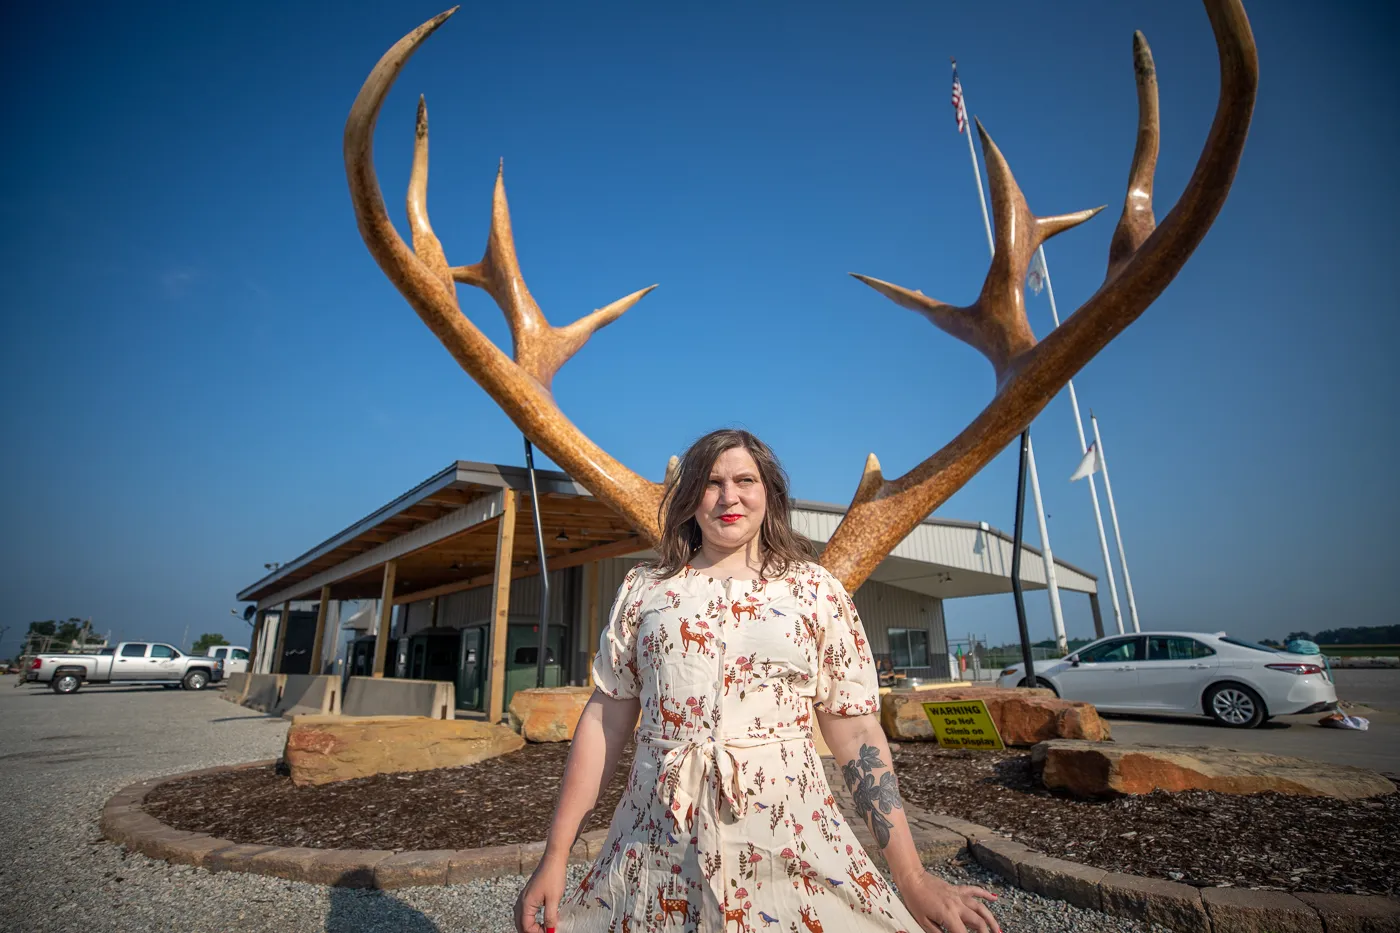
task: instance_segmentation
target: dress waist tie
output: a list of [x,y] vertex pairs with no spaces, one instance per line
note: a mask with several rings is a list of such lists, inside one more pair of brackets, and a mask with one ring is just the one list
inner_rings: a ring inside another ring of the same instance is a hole
[[[678,830],[696,835],[700,851],[718,858],[716,869],[707,879],[708,895],[701,906],[706,929],[722,930],[725,901],[723,851],[719,828],[721,804],[737,819],[747,814],[747,796],[740,785],[740,767],[733,750],[812,739],[811,731],[794,727],[779,730],[766,736],[722,738],[709,734],[687,738],[664,738],[657,732],[637,730],[636,741],[666,750],[659,767],[657,792]],[[712,798],[706,791],[712,787],[719,795]]]

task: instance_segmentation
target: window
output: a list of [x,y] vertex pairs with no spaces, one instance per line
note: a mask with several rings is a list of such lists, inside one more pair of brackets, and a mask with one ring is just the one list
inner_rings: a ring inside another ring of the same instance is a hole
[[1273,649],[1261,644],[1246,641],[1229,637],[1223,637],[1219,640],[1227,644],[1272,654],[1278,653],[1278,649]]
[[249,659],[249,652],[240,648],[236,648],[231,650],[230,656],[232,660],[241,661],[245,661]]
[[927,629],[891,629],[888,633],[892,666],[897,669],[929,667],[928,634]]
[[1081,652],[1079,658],[1082,663],[1120,663],[1130,661],[1136,661],[1141,659],[1141,639],[1134,637],[1124,639],[1119,639],[1103,643]]
[[224,648],[215,648],[211,656],[216,659],[222,659],[226,658],[228,649]]
[[[513,664],[520,665],[537,665],[538,651],[538,646],[517,647],[513,657]],[[552,648],[548,648],[546,654],[546,664],[553,664],[557,662]]]
[[147,645],[143,643],[129,643],[122,646],[120,655],[124,658],[144,658],[146,653]]
[[1192,638],[1171,636],[1148,636],[1148,661],[1185,660],[1203,658],[1215,654],[1214,650]]
[[178,656],[178,653],[170,646],[161,644],[151,645],[150,657],[154,659],[170,659]]
[[116,649],[114,648],[104,648],[99,651],[99,656],[109,657],[115,655]]

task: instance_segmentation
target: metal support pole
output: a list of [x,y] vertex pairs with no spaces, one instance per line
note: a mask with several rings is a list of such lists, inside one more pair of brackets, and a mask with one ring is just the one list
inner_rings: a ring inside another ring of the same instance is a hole
[[1034,687],[1036,683],[1032,654],[1024,603],[1020,569],[1023,542],[1025,489],[1030,445],[1030,431],[1028,427],[1021,436],[1015,518],[1014,523],[1012,567],[1012,585],[1027,686]]
[[524,442],[527,467],[531,489],[531,498],[538,557],[540,568],[541,586],[537,664],[537,688],[543,688],[545,684],[546,657],[548,648],[548,619],[550,595],[547,561],[542,528],[541,504],[538,496],[531,441],[526,438]]

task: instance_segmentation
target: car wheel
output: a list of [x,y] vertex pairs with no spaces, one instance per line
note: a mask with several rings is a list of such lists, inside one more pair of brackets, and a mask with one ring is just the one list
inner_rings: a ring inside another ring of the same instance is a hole
[[[1034,686],[1037,688],[1049,689],[1057,698],[1059,695],[1058,691],[1052,683],[1044,678],[1037,677]],[[1032,686],[1026,678],[1019,682],[1018,687],[1029,688]]]
[[184,679],[183,683],[184,689],[196,691],[204,689],[207,685],[209,680],[208,674],[203,671],[190,671]]
[[1227,683],[1214,685],[1205,696],[1205,710],[1218,724],[1232,728],[1255,728],[1267,719],[1267,711],[1262,700],[1256,692],[1240,684]]
[[70,673],[58,674],[52,679],[51,688],[54,693],[64,695],[75,693],[78,691],[81,685],[81,678],[74,674]]

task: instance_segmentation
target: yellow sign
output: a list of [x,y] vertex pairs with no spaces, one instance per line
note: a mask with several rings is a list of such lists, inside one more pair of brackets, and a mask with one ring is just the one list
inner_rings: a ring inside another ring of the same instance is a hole
[[924,702],[922,706],[931,724],[937,740],[942,747],[988,750],[1001,750],[1005,748],[995,724],[982,700]]

